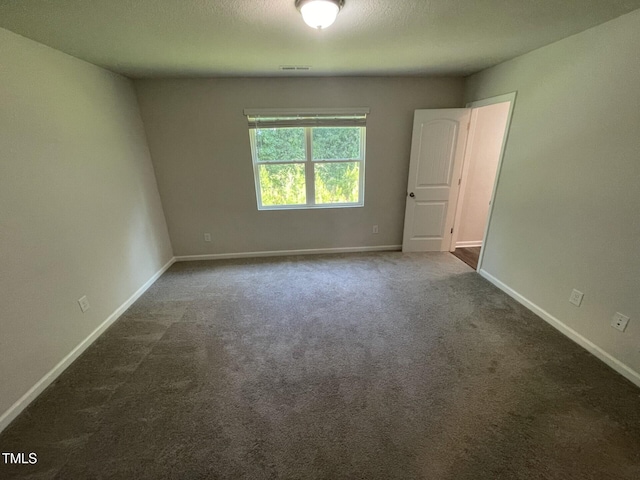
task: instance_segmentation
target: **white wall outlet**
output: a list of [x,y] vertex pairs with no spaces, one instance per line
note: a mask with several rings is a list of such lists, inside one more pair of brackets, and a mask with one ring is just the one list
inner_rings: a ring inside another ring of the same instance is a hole
[[90,305],[86,295],[85,295],[78,300],[78,303],[83,313],[87,311],[90,307]]
[[204,241],[207,242],[211,242],[212,238],[211,240],[211,234],[209,233],[204,233]]
[[571,294],[569,298],[569,302],[576,306],[580,306],[583,299],[584,293],[581,292],[575,289],[574,289]]
[[630,318],[618,312],[616,312],[612,319],[611,326],[622,332],[624,332],[626,328]]
[[379,230],[378,225],[373,225],[372,229],[372,233],[374,234],[378,234],[379,232]]

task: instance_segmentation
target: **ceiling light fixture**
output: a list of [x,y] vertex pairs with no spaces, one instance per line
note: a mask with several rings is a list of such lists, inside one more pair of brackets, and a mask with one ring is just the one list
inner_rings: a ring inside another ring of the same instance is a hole
[[333,24],[336,19],[338,13],[344,4],[344,0],[296,0],[295,5],[300,12],[306,24],[313,28],[321,30],[326,28]]

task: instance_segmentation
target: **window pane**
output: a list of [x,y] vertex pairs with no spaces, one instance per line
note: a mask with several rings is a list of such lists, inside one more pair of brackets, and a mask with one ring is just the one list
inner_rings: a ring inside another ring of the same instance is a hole
[[258,166],[259,170],[262,206],[280,205],[294,205],[306,203],[305,172],[305,164],[277,165],[262,164]]
[[315,177],[315,200],[316,204],[344,203],[357,203],[359,200],[359,174],[360,162],[333,162],[331,163],[318,163],[314,165]]
[[318,127],[312,129],[312,154],[313,160],[337,160],[360,159],[360,149],[361,129],[358,127]]
[[255,136],[256,140],[257,162],[282,161],[305,161],[305,133],[304,128],[269,128],[267,129],[256,129]]

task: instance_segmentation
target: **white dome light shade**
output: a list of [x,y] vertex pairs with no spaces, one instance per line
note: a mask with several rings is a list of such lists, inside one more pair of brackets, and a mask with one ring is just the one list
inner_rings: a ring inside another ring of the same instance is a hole
[[310,0],[300,6],[300,11],[306,24],[313,28],[322,29],[326,28],[333,24],[340,9],[339,3],[337,1],[325,0]]

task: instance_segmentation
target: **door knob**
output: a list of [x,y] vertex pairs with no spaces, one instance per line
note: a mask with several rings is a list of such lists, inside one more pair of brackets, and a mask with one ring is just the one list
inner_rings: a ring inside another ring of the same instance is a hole
[[408,195],[413,198],[415,197],[415,194],[412,192]]

